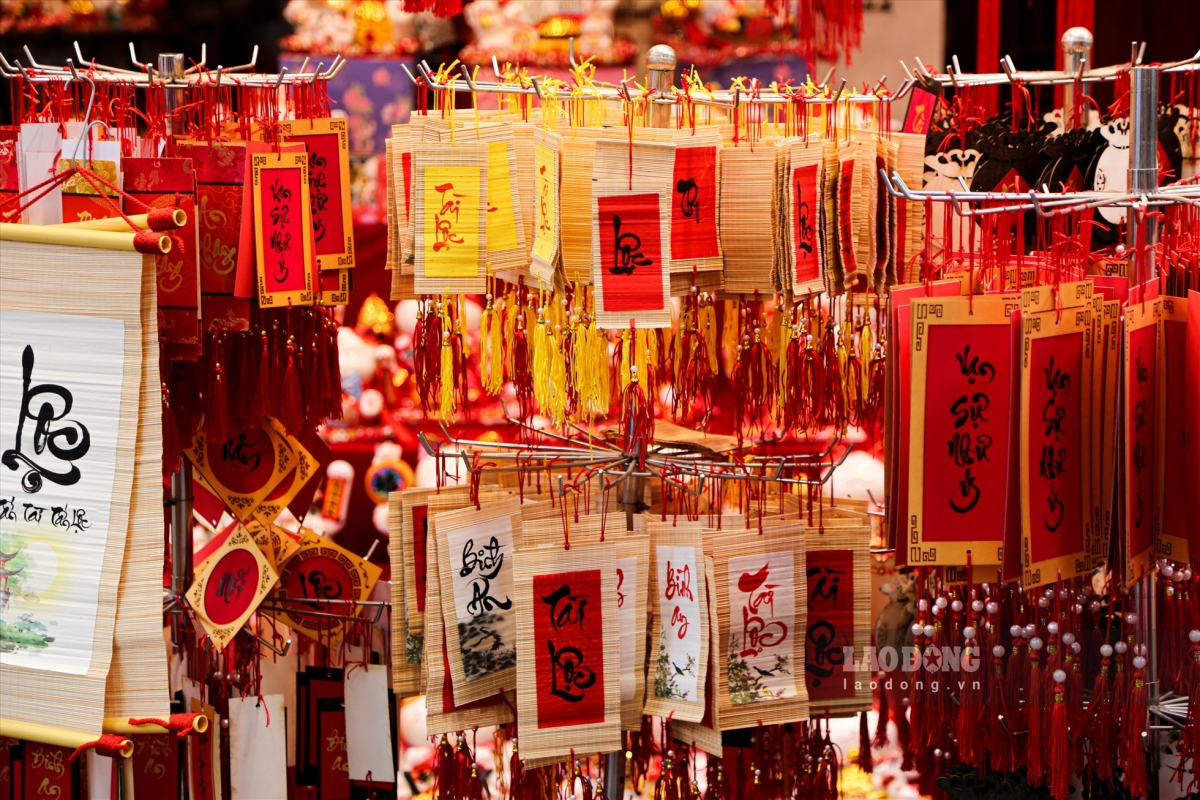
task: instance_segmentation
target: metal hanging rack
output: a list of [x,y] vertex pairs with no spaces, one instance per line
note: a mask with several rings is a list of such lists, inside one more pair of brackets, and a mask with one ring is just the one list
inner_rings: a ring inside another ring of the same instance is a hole
[[[36,83],[68,82],[85,76],[92,81],[126,84],[144,88],[153,85],[174,86],[220,84],[226,78],[231,84],[267,87],[334,79],[348,62],[338,54],[327,67],[320,61],[312,72],[307,71],[311,60],[306,57],[297,72],[291,73],[285,68],[278,73],[254,73],[259,51],[256,45],[248,62],[240,65],[207,67],[207,45],[202,43],[200,59],[181,72],[164,68],[161,54],[157,64],[139,61],[133,42],[129,44],[131,62],[137,69],[130,69],[106,65],[84,58],[77,40],[74,47],[77,60],[69,58],[63,67],[38,63],[27,45],[23,47],[25,62],[17,58],[10,60],[0,53],[0,73],[10,80],[20,77]],[[177,55],[181,66],[184,57],[178,54],[162,54]]]
[[[814,91],[775,84],[766,88],[753,78],[750,87],[735,86],[727,90],[710,90],[701,88],[685,91],[673,85],[673,74],[676,64],[675,51],[664,45],[657,45],[648,52],[647,61],[651,71],[651,86],[630,88],[628,83],[576,83],[567,87],[572,94],[556,96],[565,100],[601,100],[631,102],[644,100],[657,106],[666,106],[666,111],[686,100],[697,105],[733,111],[745,103],[755,105],[781,105],[801,103],[808,105],[835,105],[840,102],[866,104],[896,101],[905,96],[916,83],[908,78],[894,94],[885,90],[886,75],[876,81],[874,93],[846,93],[847,80],[843,79],[835,92],[831,84],[833,73],[832,67]],[[515,76],[516,83],[506,79],[494,57],[492,69],[497,81],[477,81],[465,64],[458,65],[458,75],[445,69],[436,71],[424,60],[415,63],[416,76],[405,65],[401,66],[415,85],[441,91],[505,94],[535,96],[545,102],[555,93],[545,78]],[[664,83],[656,78],[666,72],[672,73],[672,81]],[[581,66],[574,60],[572,39],[570,62],[573,67]]]

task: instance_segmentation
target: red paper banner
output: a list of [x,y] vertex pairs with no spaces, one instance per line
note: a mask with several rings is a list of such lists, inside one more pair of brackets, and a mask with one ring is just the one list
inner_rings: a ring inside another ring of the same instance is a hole
[[170,798],[178,796],[179,760],[177,748],[179,740],[173,734],[138,734],[131,737],[134,743],[134,753],[132,757],[134,764],[134,796],[161,798]]
[[1128,555],[1130,559],[1151,547],[1156,513],[1155,480],[1156,449],[1155,420],[1157,413],[1157,343],[1158,329],[1156,325],[1149,325],[1129,333],[1128,374],[1125,379],[1128,389],[1125,405],[1127,440],[1130,450],[1126,457],[1128,468],[1126,479],[1127,526],[1129,547]]
[[427,583],[427,557],[428,505],[413,506],[413,530],[412,534],[414,573],[416,585],[416,601],[418,613],[424,613],[426,601]]
[[848,159],[840,163],[839,178],[839,198],[838,209],[839,239],[844,272],[849,273],[858,269],[854,247],[854,233],[852,222],[851,208],[855,165],[854,159]]
[[854,589],[853,550],[808,550],[805,557],[807,580],[807,631],[804,645],[806,685],[810,702],[855,696],[854,672],[846,672],[842,677],[845,648],[854,645]]
[[674,189],[671,236],[671,255],[674,261],[715,257],[719,255],[716,212],[717,207],[716,184],[716,147],[689,147],[677,149],[674,168]]
[[[1189,529],[1199,527],[1193,520],[1195,498],[1188,491],[1188,466],[1189,450],[1198,446],[1188,418],[1189,398],[1186,385],[1188,334],[1187,309],[1179,307],[1188,303],[1182,298],[1164,297],[1163,336],[1162,382],[1165,396],[1162,402],[1165,452],[1164,456],[1162,532],[1173,537]],[[1162,551],[1162,545],[1157,555],[1195,561],[1200,553],[1189,548],[1186,554]],[[1193,397],[1200,398],[1199,392]]]
[[533,605],[537,685],[537,728],[548,728],[604,722],[605,717],[604,664],[605,641],[601,611],[601,573],[597,570],[534,575],[531,601]]
[[311,269],[304,256],[302,244],[304,237],[302,216],[298,205],[301,197],[302,173],[300,169],[274,169],[264,172],[262,182],[256,189],[260,195],[262,214],[262,230],[264,257],[263,274],[267,293],[304,291],[306,287],[305,274]]
[[[1193,499],[1200,497],[1200,292],[1190,291],[1188,295],[1188,310],[1186,344],[1185,389],[1184,393],[1187,403],[1185,412],[1188,428],[1188,451],[1185,455],[1185,462],[1182,466],[1187,477],[1186,496]],[[1189,531],[1189,554],[1200,554],[1200,524],[1183,529]]]
[[26,800],[44,800],[44,798],[72,798],[72,768],[68,759],[73,749],[29,741],[24,742],[23,778],[23,793]]
[[999,325],[932,325],[928,327],[925,407],[923,492],[924,542],[943,542],[970,540],[1002,541],[1007,465],[1006,453],[1009,407],[1009,324]]
[[604,308],[605,312],[631,312],[660,309],[664,306],[659,205],[659,195],[647,194],[621,195],[598,198],[599,232]]
[[1061,557],[1084,550],[1083,482],[1085,477],[1081,456],[1083,409],[1081,399],[1084,334],[1067,334],[1031,340],[1030,356],[1029,419],[1027,425],[1028,455],[1030,557],[1033,563]]
[[798,284],[820,278],[819,259],[818,249],[820,245],[816,238],[816,226],[819,214],[820,200],[817,184],[818,180],[819,164],[813,164],[793,170],[794,214],[795,282]]
[[[351,794],[346,736],[346,716],[344,710],[329,710],[321,709],[318,714],[318,748],[319,794],[320,800],[350,800]],[[340,701],[334,700],[325,702],[340,705]]]

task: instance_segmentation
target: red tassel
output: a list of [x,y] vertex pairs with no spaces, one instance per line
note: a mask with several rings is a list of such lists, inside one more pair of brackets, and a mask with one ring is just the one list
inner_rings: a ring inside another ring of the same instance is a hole
[[457,797],[455,751],[444,734],[435,749],[434,782],[434,795],[440,798],[446,798]]
[[859,752],[857,764],[862,771],[866,773],[872,773],[874,765],[872,756],[871,747],[872,742],[869,730],[868,716],[865,710],[860,713],[859,738]]
[[879,701],[878,718],[875,732],[871,742],[872,747],[879,749],[885,748],[888,743],[888,733],[889,711],[888,691],[885,685],[886,680],[882,675],[878,681],[879,693]]
[[[1008,695],[1004,672],[1004,648],[1000,641],[998,617],[994,623],[989,623],[989,631],[987,639],[987,658],[989,662],[986,679],[987,684],[985,713],[983,719],[985,749],[988,754],[990,768],[995,771],[1006,772],[1013,770],[1011,726],[1015,724],[1013,705]],[[998,616],[989,609],[989,615]]]
[[1044,688],[1043,683],[1043,669],[1041,663],[1042,641],[1035,637],[1030,640],[1029,673],[1025,694],[1027,736],[1026,740],[1028,779],[1031,785],[1039,785],[1046,780],[1046,768],[1044,748],[1043,711]]
[[1123,721],[1119,749],[1119,761],[1125,776],[1124,785],[1133,798],[1148,797],[1149,791],[1143,735],[1147,728],[1148,717],[1146,685],[1145,656],[1138,655],[1133,658],[1134,669],[1130,682],[1130,698],[1126,715]]
[[1098,780],[1105,783],[1110,782],[1113,776],[1112,765],[1112,755],[1114,740],[1114,716],[1112,708],[1112,695],[1110,691],[1113,649],[1111,645],[1105,644],[1101,646],[1101,665],[1090,697],[1087,720],[1083,726],[1084,734],[1092,740],[1092,747],[1088,749],[1089,763]]
[[[1189,698],[1186,721],[1179,742],[1179,750],[1180,760],[1173,778],[1178,780],[1183,791],[1190,792],[1198,782],[1196,771],[1200,763],[1200,703],[1200,630],[1192,629],[1188,634],[1190,645],[1190,653],[1181,672],[1181,689],[1187,692]],[[1184,785],[1185,768],[1191,763],[1191,779]]]
[[224,442],[232,433],[232,427],[229,419],[227,382],[224,373],[224,369],[219,361],[214,364],[213,372],[212,389],[206,405],[205,424],[205,434],[209,441]]
[[1050,787],[1052,796],[1057,800],[1067,800],[1070,789],[1070,778],[1072,771],[1071,749],[1069,735],[1069,710],[1066,697],[1066,671],[1057,670],[1053,673],[1054,687],[1053,707],[1051,713],[1049,732],[1050,758]]
[[289,337],[286,345],[287,361],[287,366],[284,378],[282,396],[282,403],[279,420],[286,430],[295,437],[299,437],[303,433],[304,421],[304,408],[296,359],[294,339]]
[[639,381],[636,365],[630,365],[631,378],[622,395],[621,416],[621,439],[626,455],[636,455],[640,462],[644,460],[649,446],[653,440],[654,420],[653,404],[649,400]]
[[253,403],[256,418],[260,419],[271,414],[271,407],[272,366],[269,343],[269,337],[265,329],[260,333],[261,346],[258,364],[257,386]]

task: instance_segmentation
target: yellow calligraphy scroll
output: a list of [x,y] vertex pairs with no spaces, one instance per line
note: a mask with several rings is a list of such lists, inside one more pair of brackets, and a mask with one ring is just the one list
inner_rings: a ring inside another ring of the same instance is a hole
[[538,142],[535,146],[536,161],[535,202],[535,237],[533,255],[544,262],[550,263],[555,252],[557,221],[557,155],[553,149]]
[[480,168],[474,167],[429,166],[424,171],[424,224],[423,228],[425,276],[436,278],[474,277],[479,274],[480,185],[481,181]]
[[493,142],[488,144],[488,160],[487,187],[488,191],[487,242],[487,250],[491,252],[514,249],[519,246],[514,215],[512,186],[509,165],[509,144],[505,142]]

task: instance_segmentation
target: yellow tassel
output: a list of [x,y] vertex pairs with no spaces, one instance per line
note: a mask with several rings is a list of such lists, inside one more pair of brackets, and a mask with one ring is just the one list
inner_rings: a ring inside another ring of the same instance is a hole
[[441,388],[440,397],[440,412],[443,420],[450,425],[455,419],[454,377],[452,349],[450,345],[450,333],[443,333],[443,338],[441,350],[440,367]]
[[548,339],[550,366],[550,372],[548,384],[549,400],[549,414],[554,424],[561,427],[565,424],[568,401],[566,371],[566,362],[564,338],[564,328],[558,325]]
[[718,371],[717,333],[717,324],[715,308],[715,300],[710,297],[707,301],[702,301],[699,318],[699,329],[705,340],[711,374],[716,375]]
[[621,350],[620,371],[619,375],[620,383],[620,388],[622,393],[630,381],[631,349],[636,350],[636,344],[631,341],[634,337],[632,333],[626,329],[621,332]]
[[[776,405],[778,409],[782,410],[786,401],[787,384],[789,376],[787,352],[794,334],[789,319],[784,319],[780,325],[779,338],[779,352],[777,358],[778,374],[777,397]],[[776,309],[776,316],[788,317],[785,309]]]
[[781,351],[781,333],[783,326],[782,322],[785,314],[782,294],[776,297],[776,305],[767,329],[765,340],[772,359],[775,363],[779,362]]
[[548,324],[545,320],[543,308],[538,308],[538,316],[533,333],[533,357],[532,373],[534,388],[534,396],[539,409],[543,413],[547,412],[551,405],[549,387],[551,367],[550,358],[550,337],[548,333]]
[[874,341],[874,333],[868,321],[864,322],[861,326],[858,348],[861,377],[861,397],[865,398],[869,395],[870,379],[870,365],[873,357]]
[[737,301],[726,301],[724,305],[725,315],[721,335],[721,347],[727,367],[732,373],[732,366],[737,362],[741,340],[740,329],[740,307]]
[[480,318],[481,341],[480,348],[480,362],[481,382],[485,390],[491,395],[499,394],[503,386],[504,378],[504,369],[502,323],[493,301],[493,297],[490,292],[487,296],[487,305]]

